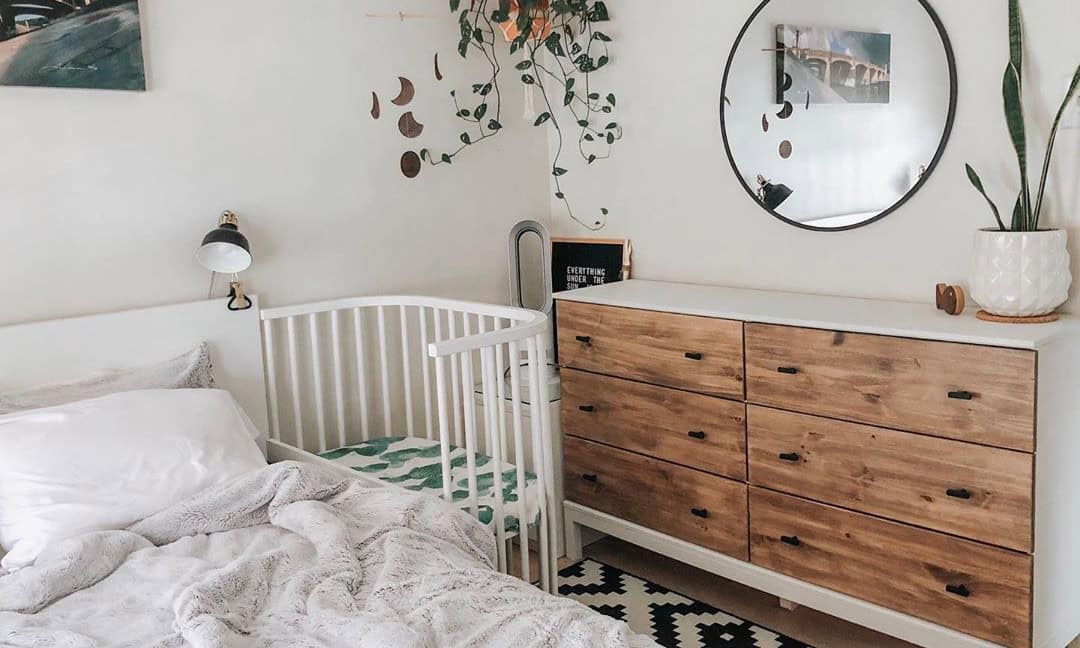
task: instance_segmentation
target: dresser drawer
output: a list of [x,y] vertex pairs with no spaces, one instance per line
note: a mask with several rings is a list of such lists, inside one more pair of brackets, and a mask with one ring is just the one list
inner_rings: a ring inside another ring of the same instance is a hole
[[1011,647],[1030,647],[1031,587],[1032,568],[1030,556],[862,515],[753,487],[750,492],[751,560],[754,564],[985,639]]
[[672,462],[740,480],[746,479],[745,404],[722,399],[564,368],[561,373],[563,431],[569,434]]
[[744,560],[748,559],[747,534],[747,488],[745,484],[569,436],[565,438],[565,493],[569,500],[716,551]]
[[557,307],[559,361],[564,366],[713,395],[742,399],[744,395],[743,380],[743,334],[741,322],[560,301]]
[[1025,552],[1032,551],[1033,456],[1029,454],[775,410],[752,405],[748,409],[748,434],[750,477],[752,483],[831,504],[922,526]]
[[746,324],[747,398],[750,402],[1029,452],[1034,451],[1035,352],[758,324]]

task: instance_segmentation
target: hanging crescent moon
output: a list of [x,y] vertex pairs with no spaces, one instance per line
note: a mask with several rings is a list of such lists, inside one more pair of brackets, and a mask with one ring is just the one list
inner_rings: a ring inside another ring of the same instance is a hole
[[415,88],[412,82],[408,79],[404,77],[399,77],[401,88],[399,95],[392,100],[392,103],[399,106],[404,106],[410,103],[413,99],[415,95]]
[[399,118],[398,127],[401,134],[407,138],[415,138],[421,135],[424,129],[423,125],[416,121],[413,113],[410,111],[405,113]]
[[785,101],[782,109],[777,113],[777,117],[781,119],[785,119],[789,118],[792,114],[794,109],[790,101]]

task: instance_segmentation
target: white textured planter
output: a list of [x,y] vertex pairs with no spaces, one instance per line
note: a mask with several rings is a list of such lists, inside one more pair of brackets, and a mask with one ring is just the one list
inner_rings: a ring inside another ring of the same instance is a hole
[[1031,232],[1002,232],[991,228],[976,232],[973,275],[971,281],[972,297],[984,310],[995,315],[1010,317],[1029,317],[1049,314],[1067,301],[1072,279],[1069,254],[1067,248],[1067,233],[1063,230],[1050,230]]

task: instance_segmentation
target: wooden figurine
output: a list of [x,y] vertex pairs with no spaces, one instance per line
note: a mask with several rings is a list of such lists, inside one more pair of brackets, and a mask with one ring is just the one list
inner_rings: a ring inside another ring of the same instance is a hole
[[965,310],[965,294],[962,287],[939,283],[936,287],[936,304],[938,309],[946,312],[951,315],[960,315]]

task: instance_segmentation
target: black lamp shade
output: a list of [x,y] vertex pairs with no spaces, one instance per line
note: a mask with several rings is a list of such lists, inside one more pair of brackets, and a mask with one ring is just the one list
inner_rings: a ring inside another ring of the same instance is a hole
[[252,264],[252,257],[248,240],[238,229],[237,225],[230,223],[223,223],[205,236],[200,247],[196,252],[196,260],[206,269],[215,272],[225,274],[234,274],[246,270]]
[[776,209],[793,194],[793,190],[784,184],[778,184],[766,183],[761,188],[760,194],[762,201],[767,208],[771,210]]

